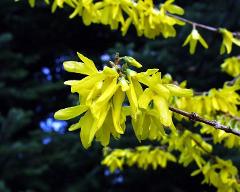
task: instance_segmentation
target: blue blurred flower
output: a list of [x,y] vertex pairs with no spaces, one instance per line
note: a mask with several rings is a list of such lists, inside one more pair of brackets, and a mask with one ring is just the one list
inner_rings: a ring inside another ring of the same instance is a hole
[[110,55],[108,54],[103,54],[103,56],[102,54],[100,58],[101,60],[101,61],[105,62],[110,60]]
[[119,175],[119,176],[113,179],[112,183],[115,184],[120,184],[124,182],[124,179],[122,175]]
[[39,125],[41,129],[45,132],[54,132],[52,131],[62,134],[64,134],[66,130],[67,125],[68,125],[66,121],[62,121],[56,120],[51,116],[45,119],[41,121],[40,121]]
[[52,138],[50,137],[46,137],[42,139],[42,143],[45,145],[49,144],[52,140]]

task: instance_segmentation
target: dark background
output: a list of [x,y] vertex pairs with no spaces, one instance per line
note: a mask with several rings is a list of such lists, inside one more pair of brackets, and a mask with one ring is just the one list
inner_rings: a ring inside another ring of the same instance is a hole
[[[176,38],[164,40],[161,36],[152,41],[142,37],[137,37],[133,26],[126,37],[122,37],[119,31],[110,31],[109,27],[100,25],[92,25],[87,27],[82,24],[81,18],[77,17],[71,20],[67,18],[71,10],[66,9],[62,10],[58,9],[55,14],[51,14],[50,8],[40,1],[35,8],[31,9],[25,0],[16,3],[12,0],[0,0],[0,7],[0,192],[35,192],[56,191],[60,192],[93,191],[156,191],[171,192],[214,191],[216,190],[206,185],[201,185],[202,176],[190,177],[192,167],[184,168],[180,165],[170,164],[167,169],[163,169],[143,171],[134,167],[110,174],[108,170],[100,164],[102,157],[102,148],[98,143],[94,143],[90,149],[84,150],[81,145],[78,132],[72,133],[67,132],[67,127],[72,122],[57,121],[53,119],[53,113],[59,109],[74,105],[77,99],[77,95],[71,95],[69,87],[63,85],[64,80],[76,78],[80,79],[82,77],[65,73],[62,67],[62,61],[76,59],[76,52],[79,51],[95,61],[99,68],[118,51],[122,55],[128,55],[132,56],[141,62],[145,68],[159,68],[163,74],[170,73],[177,81],[188,80],[188,87],[192,87],[198,91],[205,91],[212,87],[221,87],[224,81],[232,78],[222,73],[219,66],[228,55],[219,56],[219,52],[221,41],[221,36],[211,32],[199,30],[209,44],[210,49],[205,50],[199,46],[195,55],[189,55],[187,47],[182,48],[182,43],[191,30],[190,26],[177,28],[178,34]],[[240,31],[240,0],[205,0],[191,1],[177,0],[177,4],[183,7],[186,11],[185,17],[208,25],[225,27],[233,31]],[[126,147],[139,145],[131,131],[119,141],[113,141],[110,147]],[[231,55],[238,55],[240,49],[235,47]]]

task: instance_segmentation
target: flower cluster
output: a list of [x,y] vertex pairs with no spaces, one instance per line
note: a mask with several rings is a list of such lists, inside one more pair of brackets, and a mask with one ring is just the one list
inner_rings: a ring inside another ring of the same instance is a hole
[[[131,24],[134,26],[139,36],[143,35],[148,38],[154,38],[157,36],[162,35],[166,38],[176,36],[176,31],[174,27],[176,25],[183,25],[186,23],[166,14],[168,13],[182,15],[184,14],[184,10],[180,7],[173,4],[174,0],[168,0],[164,3],[157,6],[153,3],[153,0],[140,0],[136,1],[128,0],[114,0],[116,1],[108,0],[97,1],[89,0],[54,0],[52,4],[52,12],[54,12],[57,7],[62,8],[66,4],[73,9],[72,14],[68,17],[73,18],[76,16],[81,16],[84,24],[89,25],[93,23],[101,24],[110,26],[111,30],[115,30],[121,28],[122,33],[124,36],[127,32]],[[29,0],[30,5],[33,7],[35,4],[35,0]],[[49,4],[48,0],[44,1]]]
[[[238,80],[232,85],[228,85],[227,83],[220,89],[216,89],[214,88],[200,95],[196,95],[190,98],[179,98],[174,101],[176,106],[181,109],[186,111],[193,112],[193,111],[202,116],[208,119],[213,119],[220,123],[224,125],[229,126],[234,129],[239,129],[240,127],[237,122],[232,120],[234,116],[239,116],[238,106],[240,105],[240,97],[238,93],[240,88]],[[238,136],[231,134],[229,134],[221,130],[216,129],[211,126],[201,123],[201,128],[200,132],[203,134],[210,134],[213,138],[213,143],[224,143],[225,146],[229,148],[236,147],[240,147],[240,140]],[[183,117],[176,115],[177,118],[181,119]],[[195,127],[199,125],[199,123],[195,123]]]
[[132,166],[136,164],[138,168],[146,169],[145,170],[151,166],[155,170],[159,167],[165,168],[167,165],[167,161],[176,162],[176,159],[174,155],[164,150],[159,147],[145,146],[139,146],[134,149],[116,149],[114,150],[106,156],[102,162],[102,164],[110,168],[110,172],[114,172],[117,169],[122,169],[124,165]]
[[[181,88],[175,85],[166,83],[161,77],[161,73],[156,69],[149,69],[145,72],[138,73],[128,67],[130,65],[137,67],[142,67],[134,58],[125,56],[118,59],[117,63],[110,62],[112,67],[105,66],[103,70],[99,71],[97,70],[93,61],[78,53],[78,55],[82,62],[70,61],[64,62],[65,71],[79,73],[87,76],[80,80],[74,80],[66,81],[65,84],[71,86],[71,92],[79,94],[79,98],[80,104],[76,106],[60,110],[55,113],[55,119],[66,120],[80,116],[79,122],[71,126],[69,130],[81,129],[80,134],[82,143],[85,148],[89,147],[94,137],[104,145],[108,145],[111,134],[118,139],[125,131],[125,122],[127,116],[131,116],[133,126],[137,139],[142,140],[148,138],[154,138],[165,133],[163,127],[168,127],[173,130],[174,126],[172,120],[172,114],[168,107],[170,101],[173,96],[192,96],[192,90]],[[122,61],[122,65],[117,65]]]
[[226,51],[228,54],[231,53],[232,49],[232,45],[234,44],[238,46],[240,46],[240,39],[235,38],[231,31],[226,30],[228,29],[222,28],[218,31],[222,34],[223,38],[222,45],[221,44],[220,54],[224,54]]
[[214,161],[206,163],[204,166],[197,170],[190,175],[194,176],[200,173],[204,174],[204,178],[203,183],[206,183],[211,184],[218,189],[217,192],[225,192],[229,191],[230,192],[235,192],[233,191],[239,192],[240,190],[240,184],[237,178],[238,176],[238,171],[236,167],[232,164],[232,161],[228,160],[224,160],[217,157]]
[[225,59],[223,64],[221,64],[222,71],[223,71],[230,75],[234,77],[236,77],[240,75],[240,57],[231,57],[226,59]]
[[231,86],[230,87],[227,83],[220,89],[216,89],[214,88],[203,94],[194,96],[190,98],[184,98],[184,97],[177,100],[176,101],[176,106],[181,109],[192,112],[193,111],[197,113],[202,116],[208,117],[212,117],[214,115],[219,111],[227,113],[234,115],[238,114],[238,106],[240,103],[240,97],[238,93],[236,92],[240,89],[240,85],[237,83]]
[[[184,46],[189,43],[190,47],[189,52],[194,55],[198,41],[204,48],[208,49],[208,44],[199,33],[195,26],[202,26],[194,22],[181,18],[177,15],[184,15],[184,9],[172,3],[176,0],[168,0],[161,4],[157,4],[152,0],[114,0],[116,1],[108,0],[95,1],[91,0],[54,0],[52,3],[52,12],[55,12],[57,8],[63,8],[65,4],[74,10],[69,17],[71,19],[77,16],[81,17],[85,25],[87,26],[93,23],[106,25],[110,26],[111,30],[121,29],[122,35],[125,35],[132,24],[135,28],[138,36],[144,36],[148,38],[153,39],[161,34],[164,38],[175,37],[176,35],[175,25],[183,26],[187,23],[192,25],[193,29],[186,39],[183,45]],[[234,44],[240,47],[240,41],[236,34],[224,28],[214,28],[210,30],[221,34],[223,39],[221,44],[220,53],[222,54],[226,52],[229,54],[232,50],[232,45]],[[35,7],[35,0],[28,0],[31,7]],[[45,3],[50,4],[50,0],[44,0]]]
[[208,48],[208,44],[206,42],[199,33],[197,29],[195,28],[193,28],[193,29],[189,36],[188,36],[183,44],[183,46],[186,46],[189,42],[190,48],[189,50],[190,54],[194,54],[196,50],[197,42],[199,41],[203,47],[207,49]]
[[164,169],[169,161],[187,166],[190,164],[195,163],[198,168],[192,172],[191,176],[202,174],[204,178],[203,182],[216,187],[218,192],[223,192],[228,191],[235,192],[239,192],[240,186],[238,179],[238,171],[237,169],[230,160],[225,160],[213,155],[212,152],[212,145],[206,142],[202,136],[187,130],[183,130],[185,131],[173,132],[159,140],[161,146],[139,146],[134,148],[120,149],[116,149],[112,150],[106,149],[105,152],[105,157],[101,163],[106,166],[113,172],[117,169],[122,170],[124,166],[132,166],[136,165],[138,168],[145,169],[151,168],[156,169],[160,167]]

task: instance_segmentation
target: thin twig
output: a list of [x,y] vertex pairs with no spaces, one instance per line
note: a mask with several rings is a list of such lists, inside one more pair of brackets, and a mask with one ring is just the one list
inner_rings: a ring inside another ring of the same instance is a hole
[[224,113],[224,115],[233,119],[237,121],[240,121],[240,117],[232,115],[229,113]]
[[[199,24],[201,23],[194,22],[185,18],[172,14],[168,12],[165,14],[171,17],[173,17],[179,20],[192,25],[196,27],[197,27],[208,30],[214,32],[219,32],[219,29],[221,28],[218,28],[210,26],[203,24]],[[232,32],[232,33],[235,37],[240,38],[240,32]]]
[[212,155],[211,151],[209,151],[203,147],[201,143],[197,141],[194,137],[190,136],[190,137],[196,144],[199,148],[200,148],[207,154],[212,158],[215,159],[215,157],[216,156]]
[[204,118],[199,116],[199,115],[195,113],[191,113],[175,108],[170,106],[169,109],[170,110],[181,115],[189,118],[190,120],[204,123],[213,127],[216,129],[222,130],[228,133],[231,133],[235,135],[240,137],[240,130],[232,129],[231,127],[223,125],[218,122],[214,120],[208,120]]
[[217,28],[210,26],[198,23],[192,21],[176,15],[172,14],[167,12],[166,14],[171,17],[173,17],[179,20],[192,25],[198,27],[209,30],[209,31],[218,32],[218,28]]
[[230,86],[234,85],[236,81],[240,78],[240,75],[236,76],[233,80],[227,82],[227,85]]

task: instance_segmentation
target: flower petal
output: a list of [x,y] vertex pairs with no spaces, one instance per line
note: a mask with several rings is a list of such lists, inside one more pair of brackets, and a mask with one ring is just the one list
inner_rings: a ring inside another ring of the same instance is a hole
[[54,116],[55,119],[63,120],[67,120],[75,117],[80,115],[85,112],[88,108],[87,106],[83,105],[79,105],[77,106],[71,107],[63,109],[60,110],[55,113]]

